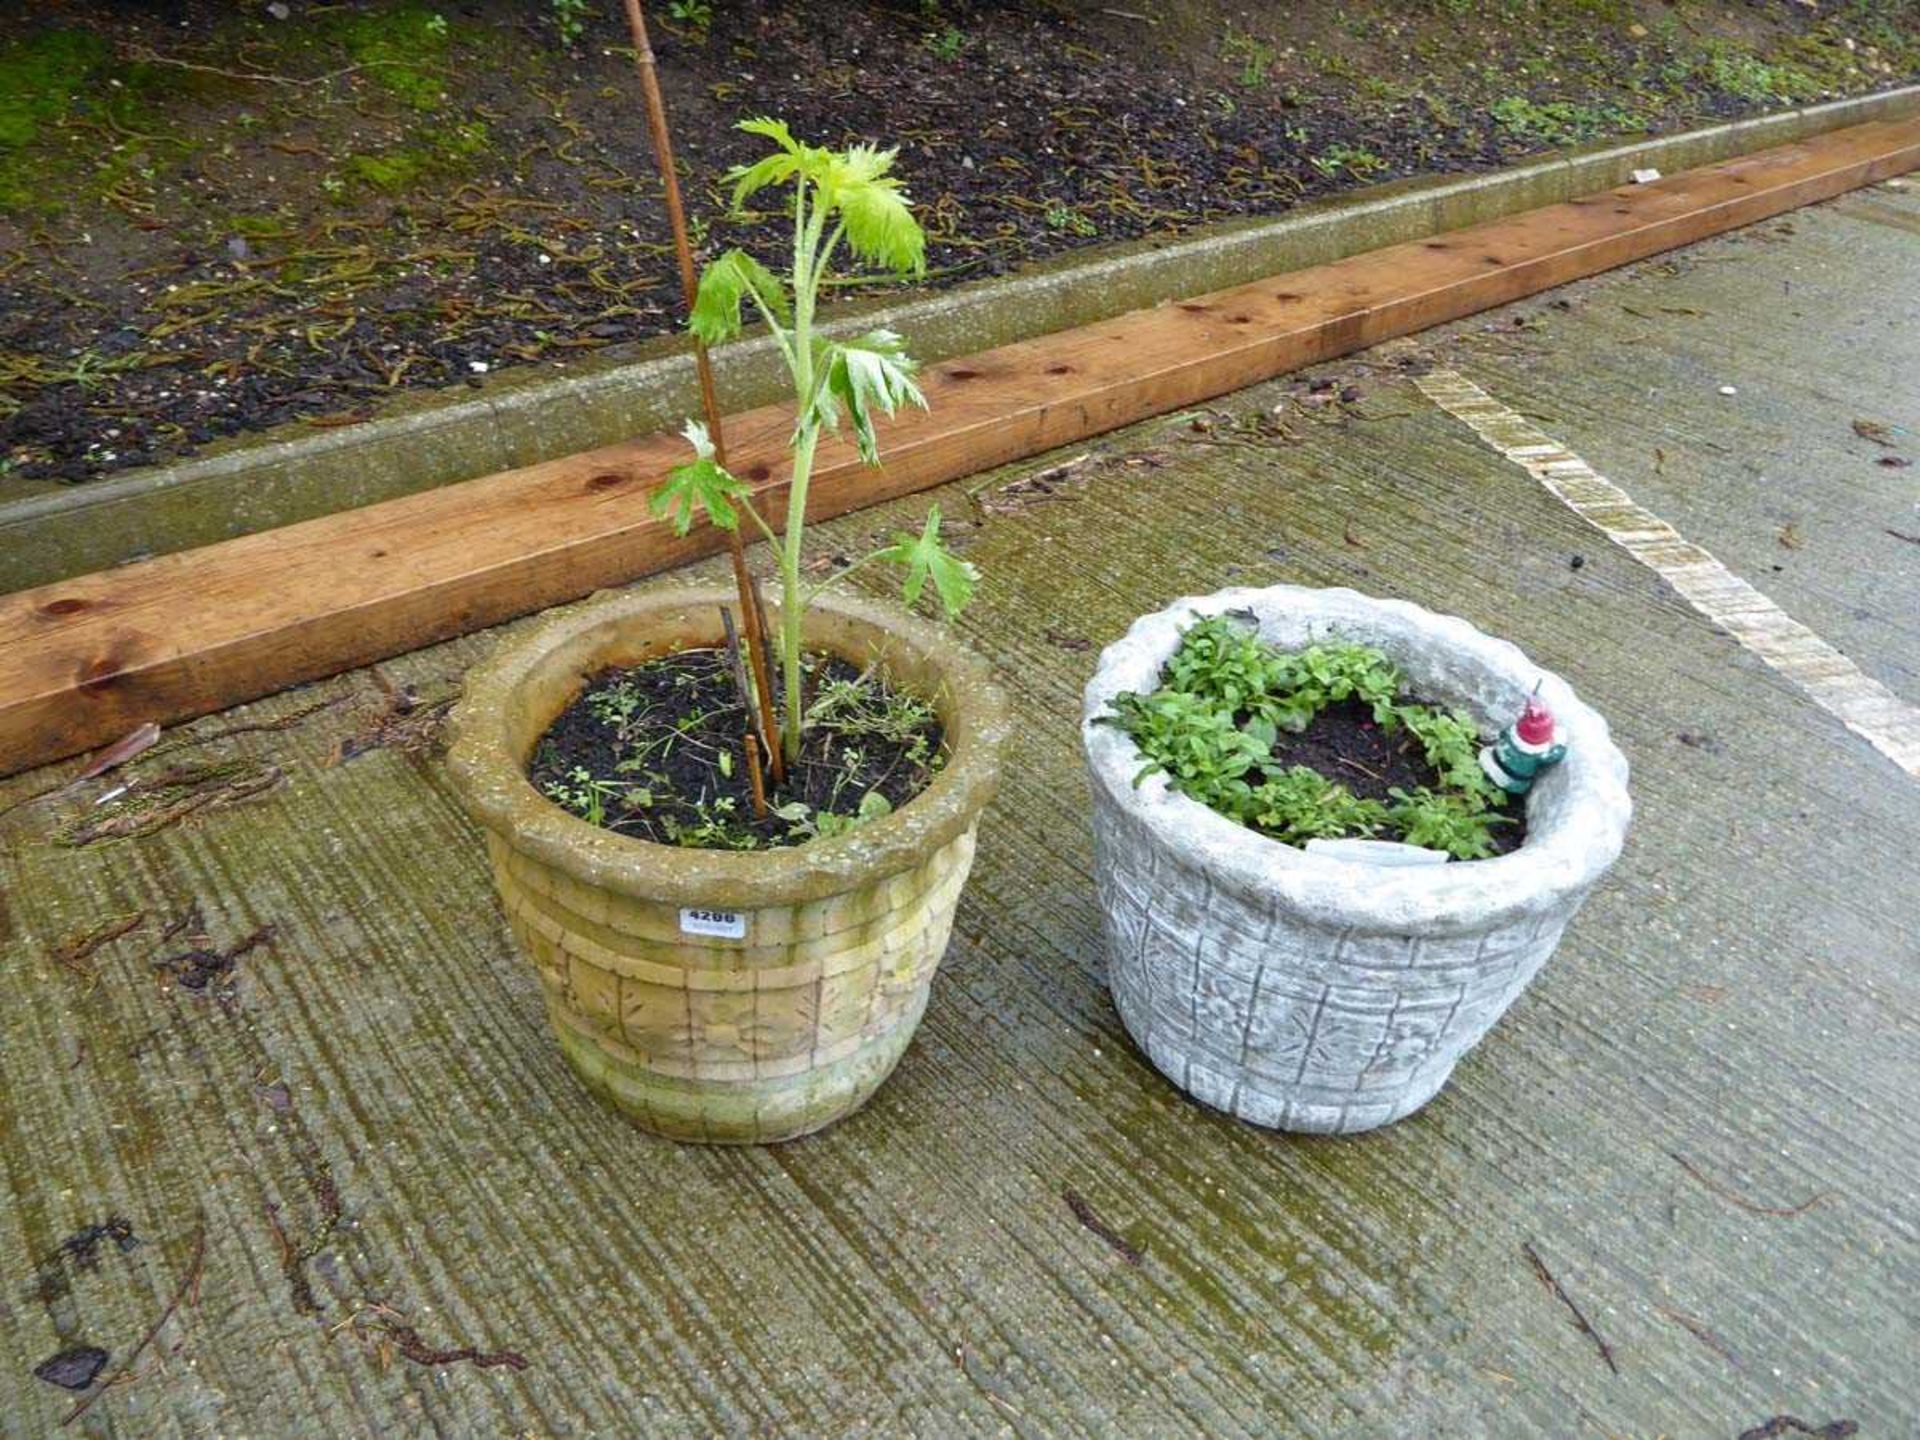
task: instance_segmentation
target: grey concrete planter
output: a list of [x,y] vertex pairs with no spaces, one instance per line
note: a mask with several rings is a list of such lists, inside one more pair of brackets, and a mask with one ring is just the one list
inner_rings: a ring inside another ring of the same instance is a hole
[[[1564,928],[1621,850],[1631,813],[1625,762],[1601,717],[1515,647],[1452,617],[1346,590],[1278,586],[1183,599],[1136,624],[1104,652],[1085,694],[1083,732],[1092,788],[1097,883],[1106,922],[1111,990],[1128,1031],[1162,1073],[1202,1102],[1264,1127],[1345,1134],[1381,1126],[1419,1109],[1438,1092],[1463,1054],[1481,1039],[1552,953]],[[1529,836],[1520,850],[1492,860],[1393,870],[1325,859],[1262,837],[1173,791],[1159,775],[1135,786],[1139,752],[1121,729],[1092,723],[1120,692],[1154,689],[1161,669],[1196,616],[1252,611],[1264,638],[1291,649],[1335,637],[1377,645],[1408,671],[1423,694],[1505,720],[1538,681],[1571,751],[1528,797]]]

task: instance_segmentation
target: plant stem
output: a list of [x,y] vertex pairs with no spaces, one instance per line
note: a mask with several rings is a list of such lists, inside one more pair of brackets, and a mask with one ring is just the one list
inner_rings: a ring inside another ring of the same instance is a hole
[[782,583],[781,658],[786,702],[782,740],[786,762],[793,766],[799,761],[802,723],[802,628],[806,603],[801,580],[801,560],[809,482],[820,429],[809,413],[815,387],[812,324],[818,285],[839,232],[821,244],[829,209],[823,201],[808,213],[806,184],[796,185],[793,281],[794,311],[789,358],[798,406],[787,519],[779,554]]
[[805,599],[802,591],[800,533],[804,523],[807,488],[818,438],[817,428],[810,425],[803,427],[795,438],[786,535],[780,556],[782,580],[781,621],[781,646],[785,699],[783,746],[789,767],[799,762],[802,718],[801,652]]

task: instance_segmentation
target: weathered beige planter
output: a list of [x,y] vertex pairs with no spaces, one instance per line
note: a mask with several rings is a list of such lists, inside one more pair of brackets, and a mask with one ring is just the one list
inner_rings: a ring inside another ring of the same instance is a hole
[[733,592],[709,587],[603,595],[551,615],[472,672],[454,716],[449,768],[466,805],[485,831],[500,899],[515,936],[538,968],[553,1026],[578,1077],[646,1129],[681,1140],[760,1144],[811,1133],[860,1107],[894,1068],[920,1020],[973,854],[978,817],[994,791],[1007,707],[981,661],[934,629],[897,611],[849,599],[823,598],[808,611],[807,643],[860,663],[882,656],[893,677],[935,703],[946,732],[950,760],[928,790],[898,811],[840,837],[776,851],[728,852],[659,846],[592,826],[542,797],[526,778],[526,763],[539,738],[594,671],[722,641],[718,608]]

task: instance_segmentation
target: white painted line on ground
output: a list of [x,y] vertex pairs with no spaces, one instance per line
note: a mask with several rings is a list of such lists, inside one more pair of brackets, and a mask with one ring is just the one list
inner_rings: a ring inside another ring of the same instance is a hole
[[1702,615],[1803,690],[1814,701],[1900,766],[1911,778],[1920,779],[1920,713],[1718,561],[1589,466],[1584,460],[1457,372],[1440,368],[1416,379],[1418,386],[1435,404],[1472,428],[1488,445],[1533,476],[1577,514],[1662,577]]

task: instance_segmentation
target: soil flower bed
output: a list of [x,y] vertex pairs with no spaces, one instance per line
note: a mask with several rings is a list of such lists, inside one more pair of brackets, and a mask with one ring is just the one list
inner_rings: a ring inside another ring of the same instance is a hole
[[[510,369],[568,366],[675,330],[669,237],[636,104],[622,7],[521,0],[353,0],[310,6],[65,1],[0,7],[0,479],[73,483],[188,456],[231,437],[295,422],[326,427],[364,423],[417,391],[495,385]],[[1543,149],[1683,126],[1878,88],[1920,74],[1915,0],[1612,1],[1251,6],[1199,0],[1133,5],[813,0],[807,3],[657,5],[660,66],[689,173],[714,175],[754,153],[732,124],[746,102],[836,145],[876,133],[897,136],[915,177],[928,235],[926,284],[955,284],[1087,246],[1163,237],[1402,176],[1479,171]],[[700,184],[688,196],[696,226],[717,226],[730,206],[724,187]],[[897,294],[892,276],[862,270],[836,296]],[[785,216],[771,207],[756,219],[756,244],[780,243]]]
[[1313,839],[1377,838],[1440,850],[1459,860],[1489,858],[1518,848],[1525,838],[1525,814],[1505,812],[1509,796],[1488,781],[1477,760],[1482,740],[1474,716],[1410,696],[1407,678],[1379,649],[1359,644],[1323,644],[1288,653],[1269,644],[1229,615],[1202,620],[1187,631],[1152,694],[1117,695],[1108,721],[1126,730],[1146,760],[1135,781],[1163,771],[1173,788],[1263,835],[1298,847]]

